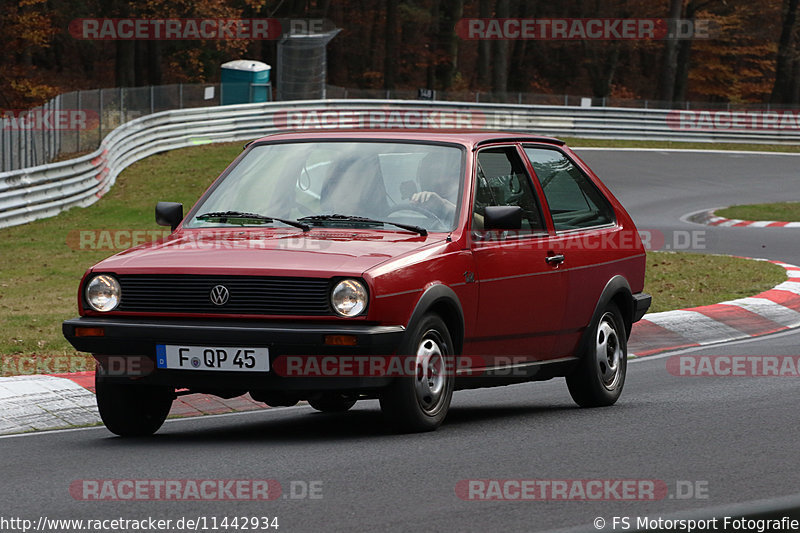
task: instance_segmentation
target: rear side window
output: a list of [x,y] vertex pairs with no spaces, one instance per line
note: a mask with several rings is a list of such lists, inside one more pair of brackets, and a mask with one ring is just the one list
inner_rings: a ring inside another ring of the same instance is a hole
[[478,155],[477,181],[473,214],[473,229],[481,229],[486,206],[518,206],[522,208],[522,233],[542,232],[545,228],[531,179],[526,171],[521,157],[515,147],[481,149]]
[[553,218],[555,229],[561,231],[594,227],[613,223],[615,219],[613,209],[607,200],[582,171],[560,151],[542,148],[526,147],[524,150],[532,165],[543,190]]

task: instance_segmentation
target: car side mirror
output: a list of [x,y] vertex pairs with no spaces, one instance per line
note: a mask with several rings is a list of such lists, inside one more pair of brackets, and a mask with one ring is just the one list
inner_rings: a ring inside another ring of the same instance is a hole
[[520,230],[522,226],[522,217],[523,211],[520,206],[488,206],[485,208],[484,223],[484,230]]
[[155,208],[155,213],[156,223],[161,226],[169,226],[173,232],[183,219],[183,204],[172,202],[158,202]]

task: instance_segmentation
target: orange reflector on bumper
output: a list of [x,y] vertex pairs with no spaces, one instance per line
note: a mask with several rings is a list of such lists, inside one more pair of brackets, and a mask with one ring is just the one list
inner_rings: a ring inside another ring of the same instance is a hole
[[347,346],[353,346],[357,345],[357,337],[352,335],[324,335],[324,342],[326,345]]
[[75,327],[75,337],[104,337],[104,327]]

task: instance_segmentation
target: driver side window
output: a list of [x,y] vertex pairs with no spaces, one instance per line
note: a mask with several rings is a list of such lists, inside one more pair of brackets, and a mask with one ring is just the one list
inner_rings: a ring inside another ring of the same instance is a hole
[[523,209],[521,234],[546,231],[534,190],[521,158],[515,147],[509,147],[490,148],[479,151],[477,162],[476,183],[473,213],[473,229],[482,230],[486,206],[518,206]]

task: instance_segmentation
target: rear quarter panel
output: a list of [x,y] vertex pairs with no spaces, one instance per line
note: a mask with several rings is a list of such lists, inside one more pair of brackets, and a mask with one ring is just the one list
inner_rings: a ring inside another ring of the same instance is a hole
[[[644,284],[646,257],[645,250],[633,220],[613,194],[584,162],[570,150],[565,147],[565,151],[605,196],[613,207],[617,221],[616,226],[582,231],[565,232],[557,235],[554,244],[565,256],[563,267],[567,272],[566,306],[568,311],[565,327],[566,331],[581,331],[588,326],[598,301],[608,282],[615,276],[621,276],[626,279],[633,293],[642,292]],[[580,334],[572,334],[565,337],[556,349],[563,355],[574,353]]]

